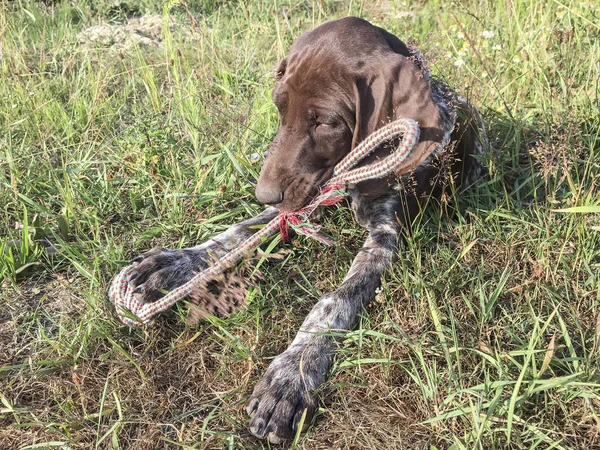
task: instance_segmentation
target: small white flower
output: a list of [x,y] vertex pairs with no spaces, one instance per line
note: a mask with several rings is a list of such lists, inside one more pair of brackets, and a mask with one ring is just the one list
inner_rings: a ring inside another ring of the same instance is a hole
[[448,59],[452,58],[453,54],[452,52],[447,52],[445,56],[446,59]]
[[12,104],[12,107],[13,109],[17,107],[19,105],[15,104]]
[[459,33],[458,31],[457,36],[460,39],[464,39],[465,37],[464,33],[460,32]]
[[488,75],[489,74],[485,71],[481,73],[481,77],[484,78],[486,78]]
[[521,61],[521,59],[517,56],[515,55],[512,60],[513,62],[517,63]]
[[481,36],[487,39],[490,39],[494,37],[495,35],[496,34],[492,31],[484,30],[481,34]]
[[459,56],[463,57],[467,55],[465,54],[467,54],[465,50],[460,50],[457,52],[458,56]]
[[493,46],[492,49],[493,50],[501,50],[501,48],[500,44],[497,44]]
[[464,60],[459,58],[455,60],[454,65],[458,67],[462,66],[466,63],[465,62]]

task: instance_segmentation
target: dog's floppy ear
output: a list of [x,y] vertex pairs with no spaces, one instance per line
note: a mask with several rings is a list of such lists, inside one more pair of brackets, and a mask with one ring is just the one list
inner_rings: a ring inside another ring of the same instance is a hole
[[[445,133],[445,127],[439,110],[434,101],[428,79],[421,69],[411,58],[396,52],[390,44],[389,51],[380,52],[362,73],[357,74],[355,85],[356,120],[353,139],[353,148],[372,132],[391,121],[401,118],[410,118],[418,122],[421,130],[420,141],[410,156],[395,173],[395,179],[413,170],[426,160],[429,155],[441,144]],[[376,197],[385,193],[394,180],[391,176],[386,179],[364,181],[357,186],[361,193],[370,197]],[[389,152],[396,148],[399,140],[382,146],[364,163],[368,164],[374,159],[387,156]]]

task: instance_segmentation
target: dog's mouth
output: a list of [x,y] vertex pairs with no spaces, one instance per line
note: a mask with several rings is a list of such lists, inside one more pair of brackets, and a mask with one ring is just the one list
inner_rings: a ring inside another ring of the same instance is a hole
[[295,211],[308,205],[320,192],[322,188],[332,176],[333,172],[333,168],[326,170],[318,179],[316,183],[310,183],[300,178],[297,182],[292,183],[283,193],[283,200],[279,203],[274,205],[277,209],[287,212]]
[[289,212],[295,211],[304,207],[310,203],[314,197],[318,195],[320,188],[313,185],[305,185],[302,190],[294,189],[293,193],[289,193],[294,195],[288,195],[288,188],[284,193],[282,201],[274,206],[282,211]]

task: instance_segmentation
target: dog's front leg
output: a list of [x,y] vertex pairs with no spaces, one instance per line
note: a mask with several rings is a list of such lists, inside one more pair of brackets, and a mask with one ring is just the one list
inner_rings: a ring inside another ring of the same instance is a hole
[[333,360],[335,345],[334,339],[330,332],[348,331],[354,326],[360,311],[375,295],[383,273],[390,264],[396,254],[398,237],[400,227],[393,213],[378,224],[372,225],[369,236],[354,261],[347,275],[338,289],[322,297],[306,318],[296,337],[286,351],[273,360],[261,381],[256,385],[246,411],[251,416],[250,429],[253,434],[261,439],[267,437],[273,444],[293,437],[304,411],[307,411],[305,423],[309,421],[316,407],[315,392],[326,379]]
[[195,247],[176,250],[172,250],[156,248],[144,253],[133,260],[136,267],[130,278],[130,282],[136,287],[136,291],[141,301],[150,302],[154,301],[163,296],[163,291],[169,291],[187,282],[198,272],[205,269],[214,258],[219,258],[236,247],[259,230],[261,225],[266,224],[278,214],[278,210],[273,207],[269,207],[255,217],[242,222],[231,227],[224,232]]

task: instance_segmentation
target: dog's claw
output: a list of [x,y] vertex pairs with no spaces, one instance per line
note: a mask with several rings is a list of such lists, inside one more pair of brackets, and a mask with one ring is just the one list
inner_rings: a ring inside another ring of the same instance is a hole
[[252,417],[252,416],[257,409],[258,409],[259,401],[257,398],[251,400],[247,408],[246,409],[247,414]]

